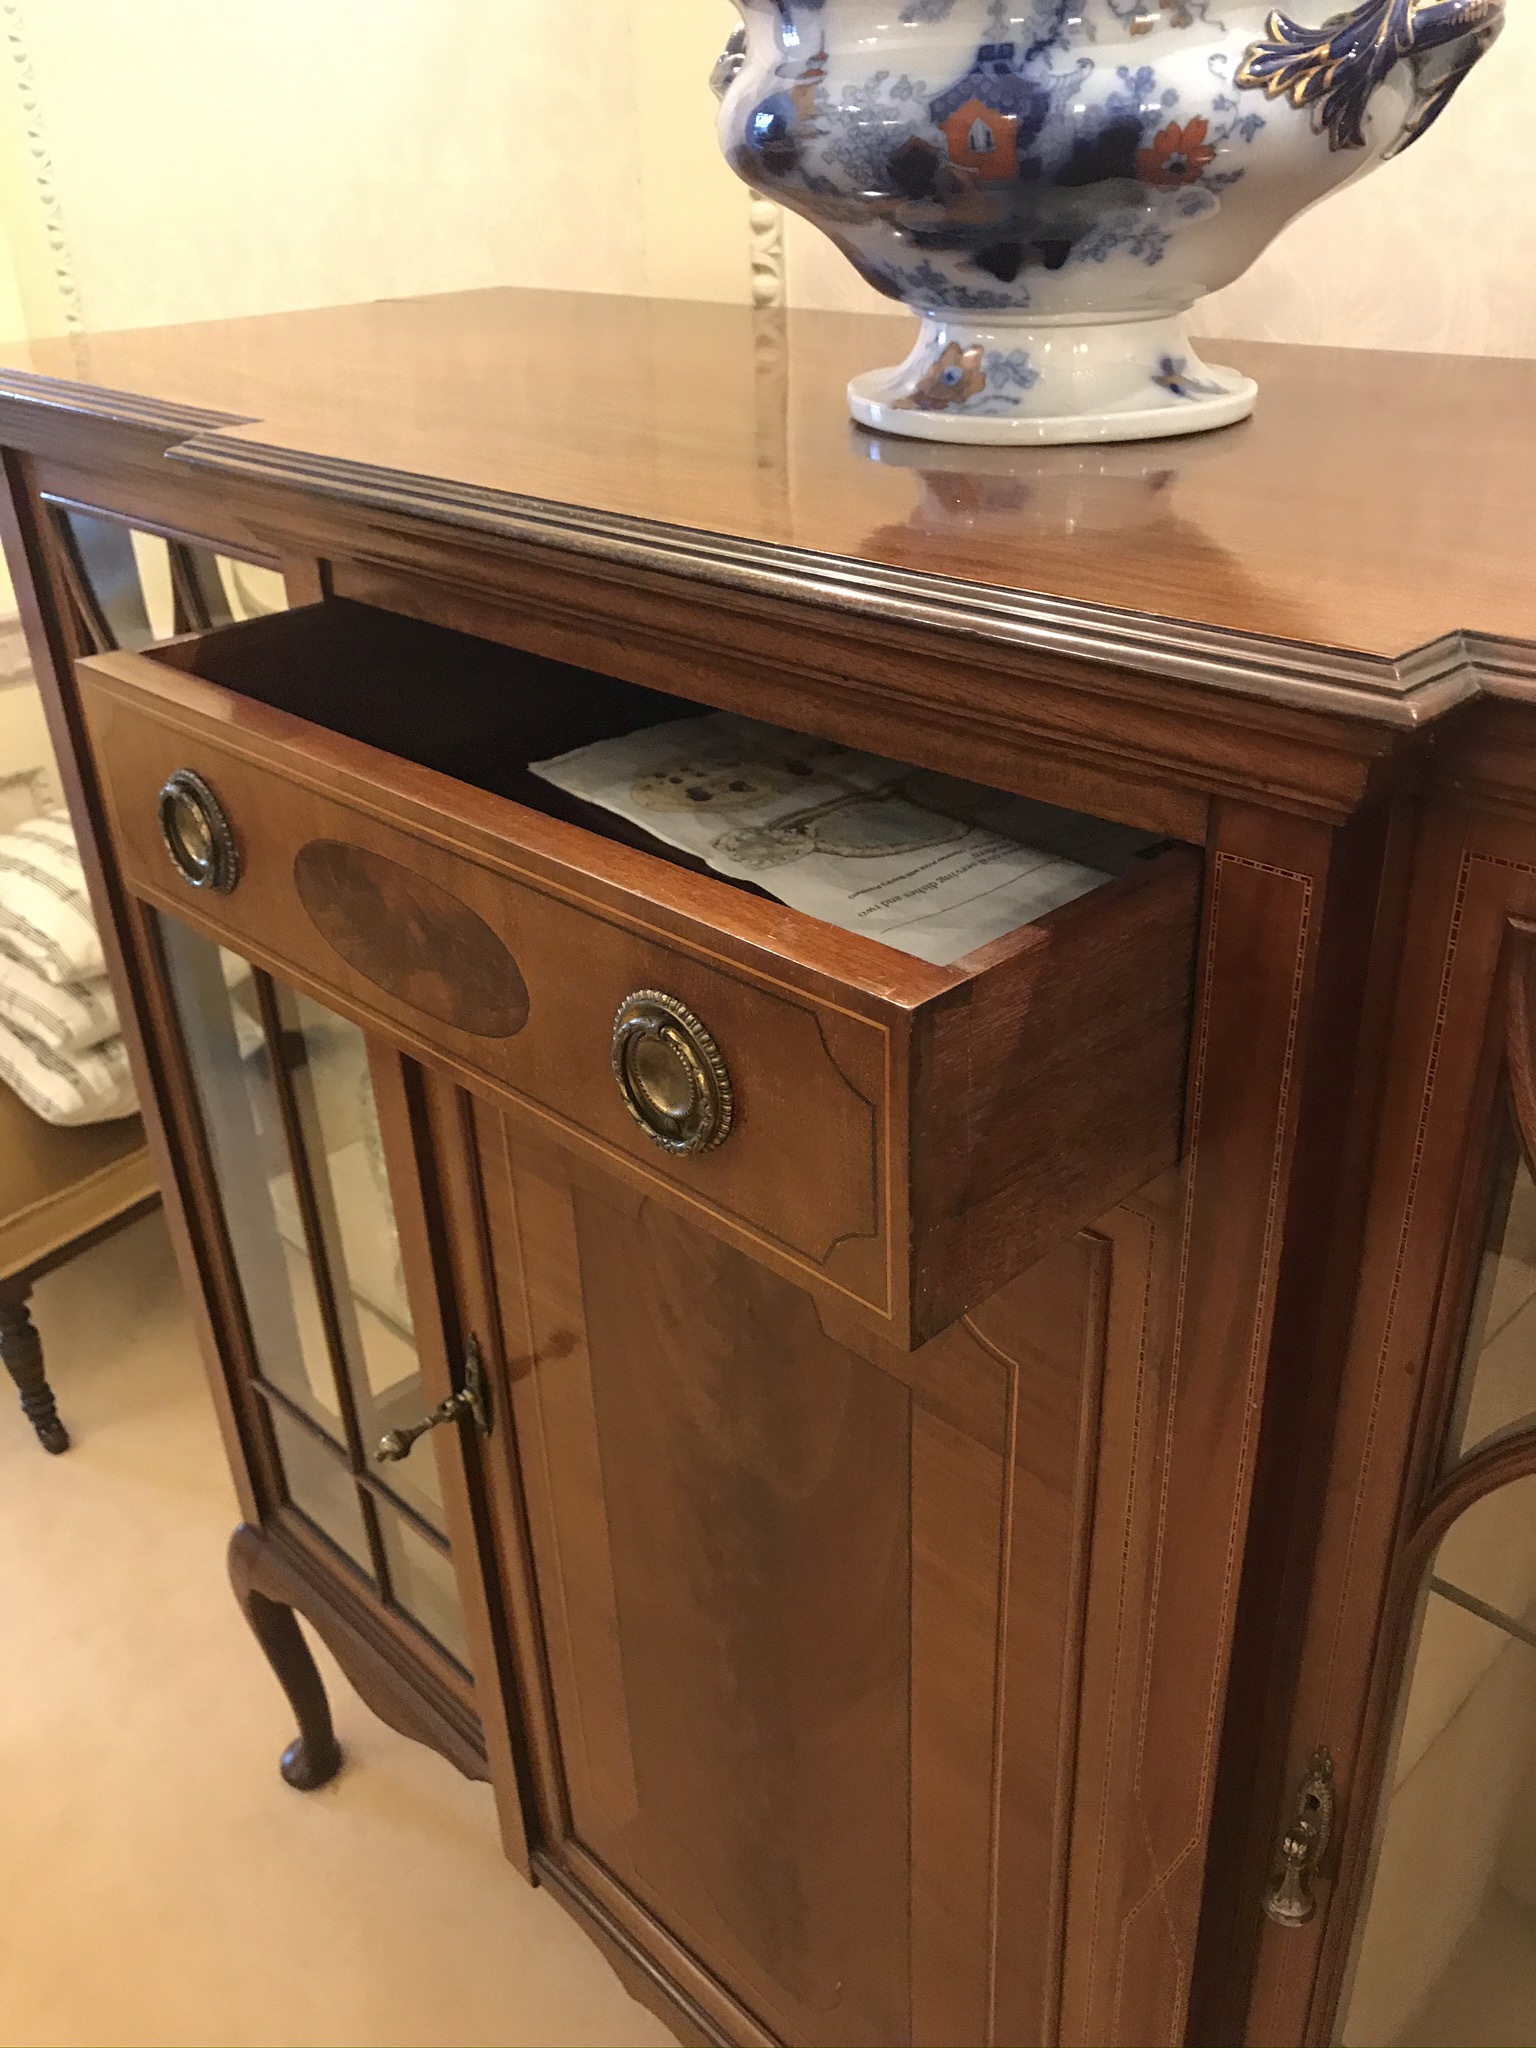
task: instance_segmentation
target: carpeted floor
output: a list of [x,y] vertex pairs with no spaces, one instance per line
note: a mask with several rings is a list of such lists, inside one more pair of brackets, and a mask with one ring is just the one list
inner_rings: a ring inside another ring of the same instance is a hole
[[595,1949],[550,1899],[527,1888],[500,1858],[489,1789],[464,1782],[440,1758],[384,1729],[326,1663],[346,1766],[332,1787],[304,1797],[281,1784],[275,1761],[291,1730],[285,1705],[227,1590],[222,1555],[236,1507],[161,1219],[153,1216],[41,1284],[35,1311],[75,1450],[56,1460],[40,1452],[0,1382],[0,2044],[46,2044],[653,2044],[671,2039],[623,1990]]

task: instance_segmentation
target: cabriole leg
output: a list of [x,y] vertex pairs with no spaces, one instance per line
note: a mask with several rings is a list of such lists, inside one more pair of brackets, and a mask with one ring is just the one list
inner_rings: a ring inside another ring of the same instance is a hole
[[292,1608],[263,1592],[255,1582],[261,1564],[261,1538],[257,1531],[243,1524],[233,1535],[229,1553],[229,1572],[237,1599],[294,1712],[300,1733],[283,1753],[279,1768],[286,1783],[302,1791],[316,1789],[336,1777],[343,1754],[336,1740],[324,1684]]
[[22,1411],[32,1425],[43,1448],[54,1455],[69,1449],[70,1438],[58,1415],[54,1396],[46,1378],[41,1341],[27,1307],[30,1288],[17,1283],[0,1284],[0,1357],[17,1388]]

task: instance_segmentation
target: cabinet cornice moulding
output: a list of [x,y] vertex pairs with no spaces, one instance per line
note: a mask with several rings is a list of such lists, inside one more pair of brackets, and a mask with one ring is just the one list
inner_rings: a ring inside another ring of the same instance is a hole
[[[1536,694],[1536,645],[1458,631],[1392,659],[1027,591],[993,590],[960,579],[709,532],[348,462],[212,433],[198,433],[167,450],[167,460],[202,471],[300,491],[382,512],[689,579],[758,597],[788,598],[877,621],[937,629],[1087,664],[1204,685],[1218,692],[1413,729],[1480,695]],[[31,380],[4,378],[0,395],[20,394]]]
[[1108,606],[1068,596],[979,585],[959,578],[687,527],[338,459],[230,436],[227,429],[257,425],[253,418],[16,370],[0,371],[0,427],[18,446],[41,449],[54,439],[38,415],[85,417],[156,437],[167,461],[208,475],[286,491],[506,544],[613,564],[622,570],[685,580],[754,602],[789,600],[876,628],[926,630],[1071,664],[1085,687],[1096,670],[1113,696],[1117,674],[1195,684],[1220,698],[1256,700],[1400,730],[1426,727],[1455,707],[1480,696],[1536,702],[1536,643],[1458,630],[1392,657]]

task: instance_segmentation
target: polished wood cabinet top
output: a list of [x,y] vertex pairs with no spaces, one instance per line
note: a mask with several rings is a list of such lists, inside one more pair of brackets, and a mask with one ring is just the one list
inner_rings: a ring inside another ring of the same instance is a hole
[[935,604],[1028,613],[1031,638],[1060,629],[1063,652],[1107,614],[1184,643],[1194,667],[1266,640],[1320,650],[1319,680],[1349,681],[1351,661],[1377,671],[1375,687],[1408,695],[1467,659],[1461,635],[1516,645],[1483,650],[1482,669],[1536,679],[1536,581],[1528,571],[1536,514],[1536,363],[1223,342],[1217,352],[1261,381],[1254,419],[1214,434],[1100,448],[970,449],[870,435],[847,420],[843,388],[850,373],[900,356],[907,333],[895,320],[587,295],[490,290],[175,327],[33,341],[0,348],[0,406],[36,401],[172,430],[172,458],[484,531],[544,532],[553,543],[622,556],[628,551],[726,581],[798,577],[912,610]]

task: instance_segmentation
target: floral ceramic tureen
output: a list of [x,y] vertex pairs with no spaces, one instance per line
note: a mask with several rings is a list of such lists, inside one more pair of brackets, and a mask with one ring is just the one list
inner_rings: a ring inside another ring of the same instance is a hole
[[1227,425],[1253,409],[1253,381],[1198,360],[1185,321],[1196,299],[1237,279],[1288,220],[1341,184],[1406,147],[1429,127],[1502,26],[1503,0],[1366,0],[1314,28],[1242,0],[736,0],[744,21],[716,72],[722,145],[739,175],[826,231],[871,285],[921,315],[920,340],[903,366],[858,377],[849,388],[854,417],[873,427],[945,441],[1046,441],[1143,438]]

